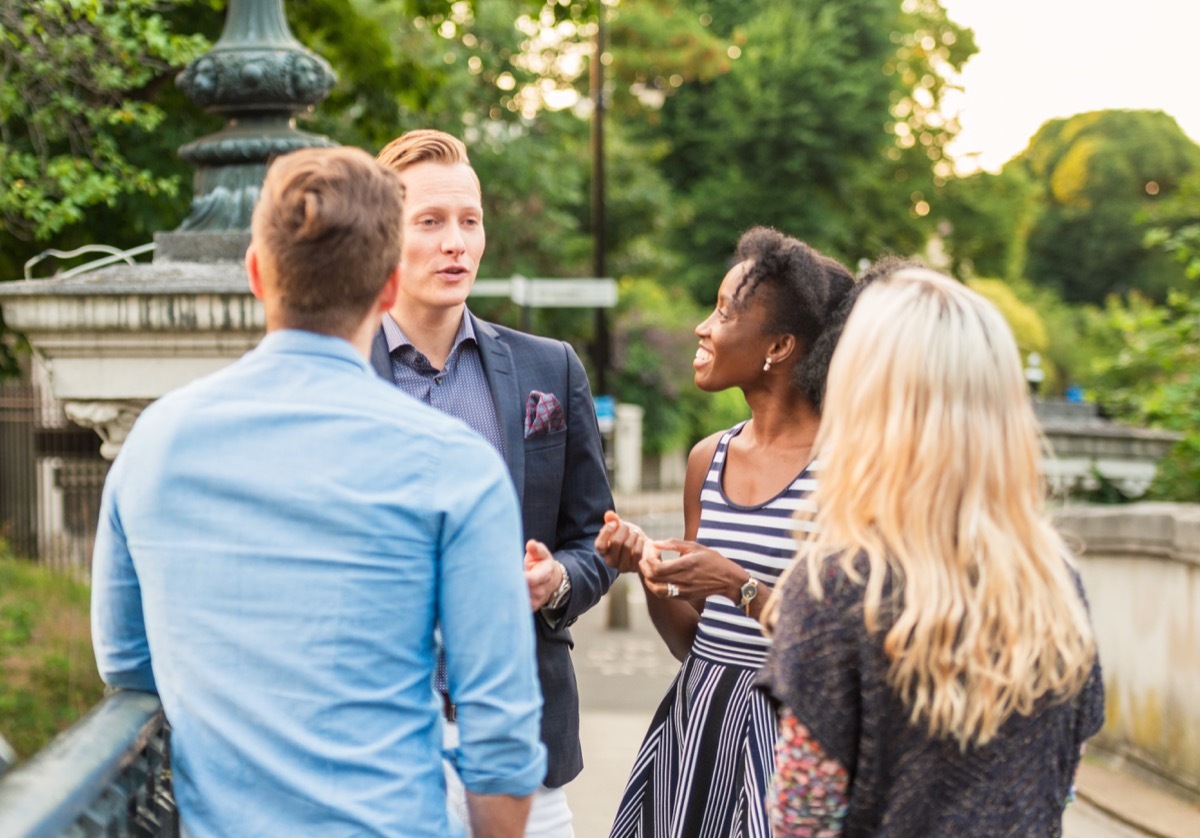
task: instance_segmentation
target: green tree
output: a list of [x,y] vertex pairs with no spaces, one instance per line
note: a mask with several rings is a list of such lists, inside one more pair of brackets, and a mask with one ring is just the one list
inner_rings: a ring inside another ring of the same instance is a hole
[[1098,382],[1095,367],[1098,359],[1110,357],[1119,351],[1122,344],[1121,337],[1112,329],[1107,313],[1100,307],[1089,304],[1072,304],[1064,302],[1058,292],[1045,286],[1036,286],[1023,278],[1005,281],[1016,298],[1036,312],[1043,325],[1047,340],[1045,350],[1041,351],[1043,366],[1047,375],[1047,383],[1043,392],[1049,395],[1060,395],[1070,385],[1093,388]]
[[1029,234],[1026,273],[1032,282],[1057,288],[1068,302],[1102,302],[1108,294],[1137,290],[1160,301],[1184,280],[1182,267],[1161,252],[1142,247],[1155,205],[1170,196],[1200,163],[1200,148],[1182,132],[1173,118],[1159,111],[1110,110],[1086,113],[1045,123],[1018,160],[1042,191],[1042,209]]
[[157,0],[129,0],[118,7],[106,3],[45,0],[41,2],[0,5],[0,62],[5,70],[0,88],[0,181],[7,185],[0,193],[0,231],[21,240],[44,239],[83,219],[85,211],[98,205],[113,207],[122,196],[137,194],[177,194],[177,180],[157,175],[131,161],[126,150],[154,135],[166,113],[152,98],[159,80],[202,52],[207,44],[202,36],[175,32],[160,12]]
[[[1031,352],[1044,357],[1049,347],[1049,338],[1041,316],[1034,307],[1021,300],[1008,283],[1000,279],[971,278],[966,283],[969,287],[990,301],[1002,314],[1012,331],[1023,361],[1028,359]],[[1051,370],[1045,385],[1045,392],[1057,387],[1055,372]]]
[[979,172],[948,180],[938,193],[936,208],[939,235],[950,261],[950,270],[957,276],[993,276],[1012,281],[1023,276],[1028,233],[1038,209],[1039,192],[1021,166],[1008,165],[997,174]]
[[712,300],[723,265],[741,231],[757,223],[771,224],[851,262],[886,251],[915,253],[926,239],[935,179],[951,174],[941,150],[957,129],[937,113],[948,70],[959,67],[974,50],[971,34],[947,19],[937,0],[901,4],[898,0],[851,0],[835,4],[809,0],[786,4],[753,0],[697,4],[716,33],[731,40],[730,54],[736,56],[728,72],[709,81],[686,82],[666,99],[660,123],[646,125],[646,138],[669,143],[662,169],[682,202],[681,222],[672,243],[685,260],[680,277],[699,300]]
[[1193,502],[1200,501],[1200,290],[1200,226],[1194,219],[1200,218],[1200,174],[1195,176],[1162,205],[1160,218],[1194,220],[1176,227],[1152,227],[1146,236],[1146,246],[1180,265],[1185,277],[1180,288],[1168,292],[1165,302],[1159,305],[1139,294],[1130,294],[1127,299],[1110,298],[1106,307],[1107,325],[1118,338],[1116,349],[1096,357],[1093,394],[1113,415],[1134,423],[1177,432],[1182,437],[1163,460],[1148,497]]
[[1171,291],[1164,305],[1156,305],[1135,293],[1126,301],[1110,300],[1107,310],[1110,324],[1123,341],[1119,352],[1096,360],[1097,381],[1092,394],[1114,416],[1139,425],[1179,432],[1183,439],[1165,456],[1148,497],[1193,502],[1200,501],[1200,298],[1193,292]]
[[[97,241],[126,247],[146,241],[150,224],[183,216],[173,205],[186,204],[184,181],[173,149],[164,154],[163,142],[176,138],[174,113],[188,106],[166,82],[189,60],[208,46],[206,37],[175,25],[180,19],[192,20],[214,12],[205,0],[181,0],[168,10],[157,0],[130,0],[121,4],[45,0],[39,3],[0,3],[0,203],[0,281],[21,277],[25,261],[52,245],[64,251]],[[16,373],[16,354],[24,346],[18,337],[6,332],[0,316],[0,378]],[[204,119],[192,109],[191,118]]]
[[[588,276],[593,270],[593,223],[590,199],[592,164],[590,145],[591,114],[587,71],[592,55],[596,7],[569,9],[516,0],[504,3],[409,2],[405,8],[416,17],[405,47],[457,67],[426,111],[408,115],[409,127],[432,124],[464,136],[484,187],[484,206],[489,241],[480,276]],[[677,215],[671,189],[658,170],[662,144],[645,143],[628,126],[653,112],[653,90],[676,76],[691,78],[710,71],[715,40],[694,18],[675,14],[667,27],[654,18],[673,4],[663,1],[607,11],[612,61],[607,72],[611,115],[606,121],[606,228],[608,273],[618,276],[668,276],[679,262],[662,244]],[[581,352],[593,336],[593,313],[576,310],[518,311],[509,303],[480,300],[472,307],[487,317],[569,339]]]
[[[174,77],[185,63],[208,48],[224,26],[225,0],[129,0],[119,3],[84,0],[50,0],[0,5],[0,184],[0,280],[19,278],[25,260],[49,248],[70,250],[84,244],[101,243],[124,248],[146,243],[156,231],[176,228],[189,209],[193,171],[176,157],[178,146],[218,129],[222,120],[192,106],[174,86]],[[308,118],[306,128],[373,151],[409,126],[438,123],[411,115],[443,111],[461,86],[441,53],[432,52],[436,38],[414,36],[417,26],[400,12],[396,0],[310,0],[286,5],[290,25],[299,40],[327,57],[340,77],[330,96]],[[5,332],[0,320],[0,376],[14,373],[19,337]],[[61,265],[52,261],[38,267],[34,275],[45,275]],[[460,103],[465,111],[475,110],[478,98]],[[409,49],[412,40],[426,45],[424,51]]]
[[704,393],[695,386],[692,361],[697,343],[694,329],[709,313],[694,302],[683,287],[666,285],[647,279],[626,279],[621,282],[617,325],[616,383],[623,400],[643,406],[643,449],[650,454],[660,454],[688,448],[697,440],[719,428],[727,427],[750,415],[740,391],[734,390],[713,394]]

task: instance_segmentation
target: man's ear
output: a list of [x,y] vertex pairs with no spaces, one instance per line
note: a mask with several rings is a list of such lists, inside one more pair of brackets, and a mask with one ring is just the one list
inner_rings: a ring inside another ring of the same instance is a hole
[[262,280],[257,253],[253,241],[246,250],[245,261],[249,287],[253,295],[261,301],[264,297]]
[[400,282],[400,269],[398,263],[386,280],[377,300],[380,311],[389,311],[395,304],[399,294]]

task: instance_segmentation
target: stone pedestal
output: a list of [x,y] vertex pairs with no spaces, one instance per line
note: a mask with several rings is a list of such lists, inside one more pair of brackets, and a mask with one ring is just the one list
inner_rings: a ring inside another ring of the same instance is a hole
[[63,401],[71,421],[97,430],[103,442],[101,454],[113,458],[143,406],[167,392],[230,363],[257,344],[264,331],[262,306],[250,293],[241,258],[249,233],[204,234],[158,234],[160,251],[152,264],[121,265],[65,279],[53,278],[0,284],[0,299],[8,325],[26,335],[47,368],[54,397]]

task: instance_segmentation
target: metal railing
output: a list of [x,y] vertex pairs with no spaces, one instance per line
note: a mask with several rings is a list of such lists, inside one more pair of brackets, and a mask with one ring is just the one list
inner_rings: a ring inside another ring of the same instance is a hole
[[88,714],[33,757],[0,776],[0,834],[6,838],[48,838],[62,836],[160,836],[175,838],[180,833],[171,780],[169,732],[158,697],[144,692],[123,691],[110,694]]
[[33,279],[32,270],[35,265],[48,258],[69,259],[84,253],[102,252],[110,255],[56,274],[57,278],[66,278],[98,269],[117,262],[124,262],[130,265],[136,264],[133,257],[155,250],[155,244],[151,242],[123,251],[113,246],[97,244],[91,244],[69,251],[50,249],[41,252],[24,263],[24,280]]

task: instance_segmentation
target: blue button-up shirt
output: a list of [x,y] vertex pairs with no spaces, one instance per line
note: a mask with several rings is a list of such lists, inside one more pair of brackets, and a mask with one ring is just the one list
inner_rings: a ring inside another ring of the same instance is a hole
[[476,793],[524,795],[536,789],[545,773],[545,751],[539,740],[540,704],[516,499],[501,458],[476,433],[378,379],[346,341],[300,331],[275,331],[236,364],[160,399],[144,412],[124,445],[105,486],[93,568],[93,636],[101,676],[112,686],[158,692],[172,726],[175,789],[183,821],[194,838],[237,835],[447,835],[440,704],[430,689],[435,625],[441,625],[461,735],[456,764],[466,787]]

